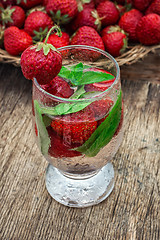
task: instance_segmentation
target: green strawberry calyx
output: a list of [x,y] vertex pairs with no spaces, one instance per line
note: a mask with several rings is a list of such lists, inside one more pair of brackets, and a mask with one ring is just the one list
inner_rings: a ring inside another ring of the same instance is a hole
[[119,27],[121,26],[115,25],[111,25],[109,28],[108,32],[107,30],[108,34],[111,33],[116,32],[120,32],[126,35],[127,37],[127,33],[121,28]]
[[38,5],[34,7],[27,10],[26,12],[26,16],[28,16],[33,12],[37,11],[41,11],[45,13],[47,13],[44,6]]
[[16,1],[18,5],[19,4],[22,2],[26,4],[27,2],[27,0],[18,0]]
[[50,11],[51,16],[54,22],[56,22],[57,25],[64,24],[66,24],[70,22],[72,18],[67,14],[62,15],[60,10],[56,10],[58,11],[55,13],[52,11]]
[[53,30],[56,30],[56,33],[59,37],[63,35],[62,34],[60,28],[56,25],[52,27],[48,32],[46,38],[44,42],[39,42],[33,46],[32,45],[31,49],[35,49],[36,52],[41,50],[42,48],[43,50],[43,52],[45,56],[47,56],[50,50],[50,49],[54,51],[59,52],[52,44],[48,44],[47,42],[50,35]]
[[13,23],[12,14],[15,10],[15,8],[12,8],[11,10],[11,6],[8,6],[6,9],[2,8],[1,9],[2,13],[1,11],[1,15],[0,20],[2,21],[2,25],[5,26],[5,24],[7,24],[9,22]]
[[33,38],[34,41],[36,42],[40,41],[41,42],[46,35],[48,31],[48,27],[47,26],[44,30],[41,26],[39,29],[39,31],[34,30],[33,33],[34,31],[35,36]]
[[127,38],[123,38],[123,46],[120,51],[120,54],[123,54],[127,48],[128,46],[128,38],[126,37]]
[[97,10],[95,10],[91,11],[91,13],[93,18],[94,16],[95,20],[94,24],[97,26],[97,30],[100,31],[101,29],[101,19],[98,14]]

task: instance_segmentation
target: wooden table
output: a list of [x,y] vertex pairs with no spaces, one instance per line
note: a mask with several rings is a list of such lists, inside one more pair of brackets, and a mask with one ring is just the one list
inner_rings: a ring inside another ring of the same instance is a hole
[[160,191],[160,176],[159,172],[160,148],[160,54],[149,54],[144,60],[130,66],[125,66],[121,67],[121,73],[125,112],[125,132],[123,141],[121,146],[113,161],[115,172],[115,187],[111,195],[104,201],[98,205],[89,208],[79,209],[71,208],[60,205],[50,197],[46,189],[44,176],[47,163],[40,153],[35,144],[32,133],[31,112],[31,93],[32,89],[31,82],[26,80],[22,75],[20,68],[5,64],[0,64],[0,98],[1,102],[0,113],[0,133],[1,137],[0,144],[1,161],[0,168],[0,239],[5,240],[46,240],[55,239],[70,240],[74,239],[79,240],[85,239],[96,240],[115,240],[124,239],[135,240],[139,239],[152,240],[160,240],[159,221],[160,217],[158,208]]

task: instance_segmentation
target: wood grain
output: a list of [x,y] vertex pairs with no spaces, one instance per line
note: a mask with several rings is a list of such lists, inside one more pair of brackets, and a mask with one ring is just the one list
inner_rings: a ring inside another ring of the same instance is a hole
[[5,240],[42,240],[54,239],[71,240],[80,240],[85,239],[90,240],[119,240],[123,239],[132,240],[143,239],[152,240],[156,240],[160,239],[159,221],[160,217],[159,211],[160,181],[159,167],[160,163],[160,82],[159,55],[150,54],[144,61],[128,66],[121,67],[122,86],[125,110],[125,132],[122,144],[113,160],[115,171],[115,187],[112,193],[105,201],[98,205],[89,208],[77,209],[62,206],[51,198],[48,193],[45,186],[45,170],[47,163],[38,150],[32,134],[31,111],[31,82],[27,81],[22,75],[21,70],[11,65],[3,64],[0,65],[0,114],[1,118],[0,125],[0,134],[1,138],[0,145],[1,160],[0,169],[0,239]]

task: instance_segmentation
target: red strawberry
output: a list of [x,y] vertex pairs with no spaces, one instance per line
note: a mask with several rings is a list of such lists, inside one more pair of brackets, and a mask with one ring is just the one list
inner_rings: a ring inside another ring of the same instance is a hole
[[9,6],[5,9],[1,8],[1,15],[0,20],[1,20],[3,25],[7,27],[11,26],[15,26],[19,28],[21,28],[23,26],[25,19],[25,13],[23,9],[21,7],[17,6]]
[[56,76],[51,82],[45,85],[42,85],[42,88],[49,93],[53,95],[55,95],[59,97],[65,98],[69,98],[74,92],[74,90],[70,88],[70,85],[64,80],[60,77],[58,76]]
[[139,40],[137,38],[136,32],[136,28],[139,21],[142,17],[143,15],[140,11],[136,9],[133,9],[125,13],[123,14],[125,15],[122,15],[119,22],[119,26],[127,33],[128,33],[128,36],[129,40],[135,41]]
[[109,111],[112,105],[113,105],[113,101],[109,98],[104,98],[106,99],[103,99],[95,101],[88,106],[87,109],[92,109],[93,113],[94,111],[95,119],[98,121],[102,119],[106,114],[108,114]]
[[84,9],[89,8],[92,9],[90,8],[94,9],[95,7],[95,5],[94,0],[77,0],[78,6],[78,10],[79,12],[83,10]]
[[133,0],[133,7],[137,9],[142,12],[148,7],[153,0]]
[[120,55],[126,50],[128,43],[128,39],[126,33],[117,25],[111,26],[113,25],[109,26],[108,26],[102,30],[101,35],[102,35],[102,39],[104,43],[106,50],[107,51],[112,55],[115,57],[119,56]]
[[47,13],[52,16],[52,17],[57,24],[61,24],[59,23],[65,24],[71,21],[71,19],[75,17],[77,13],[78,9],[76,0],[48,0],[48,2],[46,8]]
[[42,0],[16,0],[18,5],[19,5],[23,8],[25,9],[29,9],[38,5],[42,4]]
[[56,133],[63,138],[65,144],[75,144],[76,146],[81,145],[88,139],[95,130],[97,126],[97,122],[95,120],[94,113],[92,109],[88,109],[88,111],[86,108],[82,110],[81,111],[70,114],[65,115],[63,116],[57,117],[52,121],[51,126]]
[[59,35],[55,34],[50,35],[47,41],[47,43],[49,43],[53,45],[54,47],[58,48],[69,45],[69,35],[67,33],[63,32],[62,31],[62,36],[57,36]]
[[[102,39],[95,29],[91,27],[87,26],[82,26],[84,27],[79,28],[76,32],[72,37],[70,43],[72,45],[86,45],[96,47],[103,50],[105,49],[104,46]],[[100,54],[92,51],[87,50],[83,50],[82,52],[81,50],[81,56],[82,58],[88,60],[86,59],[93,61],[91,60],[98,58]],[[77,52],[77,56],[78,58],[78,54]]]
[[140,21],[139,21],[136,29],[137,35],[139,40],[142,44],[147,45],[159,44],[160,42],[160,16],[157,14],[152,13],[142,17]]
[[101,20],[99,18],[97,11],[94,9],[86,8],[79,12],[75,18],[72,23],[72,27],[73,31],[75,31],[80,27],[85,26],[89,26],[93,28],[98,31],[101,29]]
[[159,15],[160,15],[160,0],[154,0],[148,8],[145,13],[146,15],[151,13],[155,13]]
[[62,57],[61,55],[53,45],[46,43],[49,35],[54,28],[56,28],[60,32],[59,28],[54,26],[50,30],[47,35],[46,40],[43,44],[43,42],[39,42],[35,45],[33,45],[28,48],[22,53],[21,58],[21,68],[24,76],[28,79],[34,80],[32,78],[36,78],[39,84],[43,85],[48,83],[59,73],[62,66]]
[[72,145],[69,145],[69,146],[64,143],[63,138],[62,138],[58,136],[57,135],[53,130],[51,127],[47,127],[47,130],[51,141],[51,145],[48,151],[48,154],[53,157],[58,158],[69,157],[73,157],[82,155],[81,153],[73,150],[70,149],[74,147]]
[[27,48],[32,44],[32,40],[31,36],[26,33],[25,31],[21,30],[14,26],[10,26],[12,27],[8,27],[4,32],[4,46],[7,52],[12,55],[16,55],[15,56],[20,54]]
[[46,34],[51,27],[53,26],[53,22],[51,18],[45,13],[41,11],[35,11],[31,13],[30,13],[26,19],[25,22],[24,29],[30,36],[34,37],[35,40],[42,41],[46,35]]
[[110,1],[106,1],[101,3],[100,3],[97,8],[97,11],[100,18],[102,18],[101,21],[103,26],[112,25],[112,24],[116,24],[120,16],[120,14],[114,3]]
[[119,56],[126,50],[128,43],[128,42],[127,38],[125,34],[121,32],[113,32],[109,34],[103,36],[102,39],[104,43],[106,51],[108,51],[111,55],[115,57]]
[[42,85],[46,84],[52,80],[59,72],[61,68],[61,64],[62,60],[61,55],[58,51],[50,49],[49,54],[48,52],[46,56],[43,49],[43,46],[39,51],[38,49],[41,44],[42,46],[42,43],[38,43],[35,45],[33,45],[28,48],[22,53],[21,60],[21,66],[23,74],[27,79],[31,79],[31,81],[34,77],[37,79],[38,83]]

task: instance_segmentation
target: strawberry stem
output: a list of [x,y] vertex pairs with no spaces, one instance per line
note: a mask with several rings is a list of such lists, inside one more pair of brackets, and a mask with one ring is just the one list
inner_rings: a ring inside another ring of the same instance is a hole
[[44,43],[46,44],[50,35],[53,30],[56,30],[58,36],[61,37],[62,35],[61,28],[60,30],[59,26],[56,25],[52,27],[48,32]]

